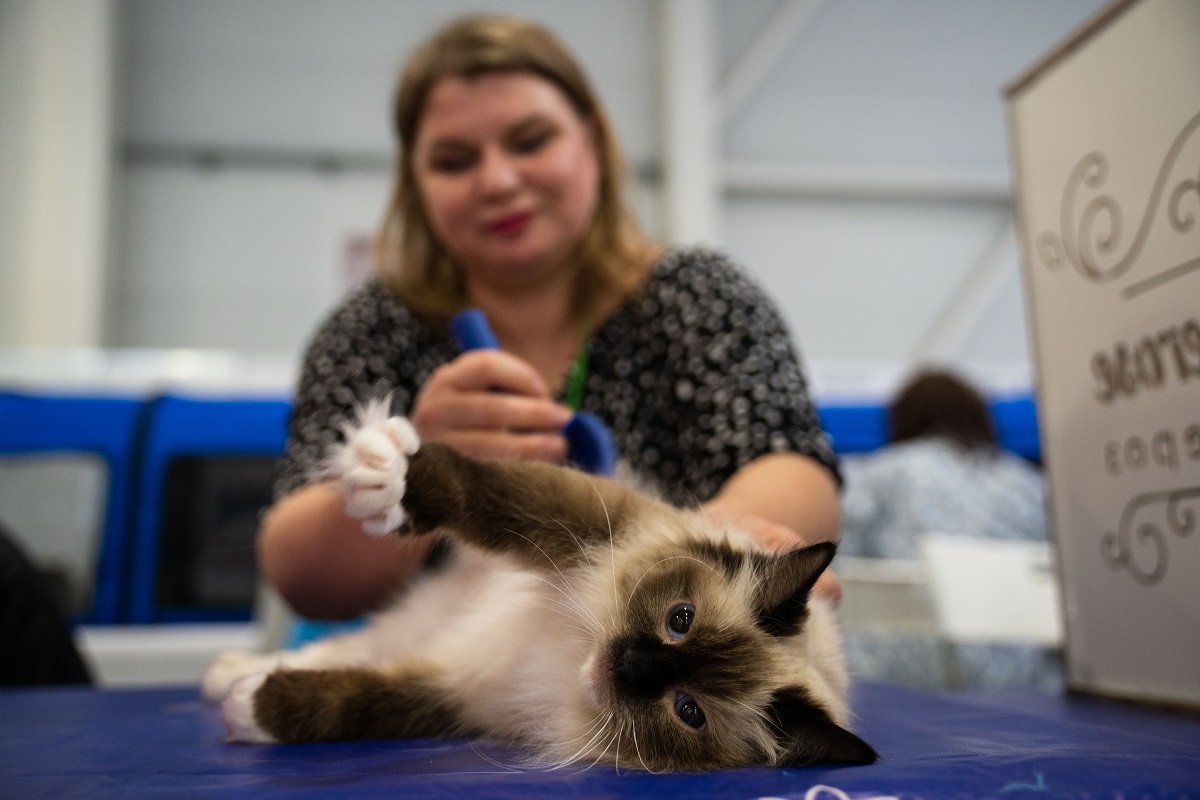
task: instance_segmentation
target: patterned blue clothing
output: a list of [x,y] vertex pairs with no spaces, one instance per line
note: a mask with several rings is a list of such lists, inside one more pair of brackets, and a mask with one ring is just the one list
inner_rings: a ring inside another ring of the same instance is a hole
[[[932,532],[990,539],[1045,540],[1044,484],[1039,469],[1009,452],[967,452],[945,439],[925,438],[890,445],[865,457],[844,459],[843,530],[839,555],[875,558],[918,559],[920,535]],[[845,651],[849,669],[856,678],[896,683],[920,688],[989,690],[1021,688],[1053,692],[1062,690],[1062,654],[1056,649],[1001,643],[952,642],[938,636],[880,629],[846,630]]]
[[849,458],[844,465],[846,483],[842,501],[843,519],[841,554],[864,557],[914,559],[919,557],[918,541],[921,534],[933,532],[991,539],[1042,540],[1046,538],[1043,479],[1039,470],[1030,463],[1006,451],[992,453],[965,451],[943,438],[925,438],[890,445],[853,463]]

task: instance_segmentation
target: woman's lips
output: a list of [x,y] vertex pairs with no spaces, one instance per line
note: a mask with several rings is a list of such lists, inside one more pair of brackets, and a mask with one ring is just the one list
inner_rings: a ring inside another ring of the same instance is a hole
[[490,223],[487,229],[504,236],[514,236],[520,234],[534,218],[533,212],[521,212],[504,216]]

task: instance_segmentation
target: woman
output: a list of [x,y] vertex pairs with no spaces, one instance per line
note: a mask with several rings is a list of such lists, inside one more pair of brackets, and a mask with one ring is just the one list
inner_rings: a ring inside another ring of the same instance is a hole
[[[342,495],[332,482],[310,482],[356,402],[390,393],[395,414],[409,415],[424,441],[442,441],[478,458],[516,457],[561,462],[567,453],[561,430],[572,414],[565,398],[601,417],[611,427],[622,459],[659,482],[668,500],[700,503],[714,518],[739,522],[772,547],[834,539],[839,529],[836,462],[805,393],[804,378],[778,316],[760,292],[719,255],[701,252],[665,253],[646,239],[623,204],[621,159],[607,119],[579,66],[552,34],[534,24],[509,18],[471,17],[443,29],[412,57],[397,87],[393,120],[400,143],[394,191],[376,242],[379,278],[345,301],[317,334],[307,354],[273,507],[260,532],[259,553],[264,574],[300,614],[317,618],[348,618],[378,605],[432,559],[430,540],[371,539],[344,512]],[[461,352],[446,330],[447,317],[467,306],[483,308],[502,345],[501,351]]]

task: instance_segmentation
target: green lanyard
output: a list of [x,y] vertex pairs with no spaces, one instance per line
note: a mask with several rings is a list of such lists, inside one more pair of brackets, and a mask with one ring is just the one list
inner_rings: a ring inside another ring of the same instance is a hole
[[587,377],[590,352],[590,312],[585,310],[580,323],[580,347],[570,368],[568,376],[568,383],[565,401],[566,405],[573,411],[578,411],[582,401]]

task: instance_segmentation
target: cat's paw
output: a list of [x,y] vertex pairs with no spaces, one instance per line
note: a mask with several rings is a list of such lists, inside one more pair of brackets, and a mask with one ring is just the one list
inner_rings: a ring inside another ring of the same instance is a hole
[[227,740],[231,742],[258,743],[277,743],[277,739],[266,732],[256,722],[254,710],[255,696],[267,678],[267,673],[260,673],[236,680],[221,704],[221,715],[227,731]]
[[359,411],[357,424],[348,424],[344,430],[345,440],[335,451],[331,460],[331,471],[339,478],[346,501],[346,514],[361,521],[365,532],[377,535],[387,534],[401,527],[406,518],[401,502],[404,494],[408,460],[420,447],[419,437],[409,421],[401,417],[389,417],[387,402],[375,400]]
[[279,658],[274,654],[265,654],[246,651],[227,651],[220,654],[203,676],[201,686],[203,696],[207,701],[216,702],[224,700],[238,681],[249,676],[264,675],[279,666]]

